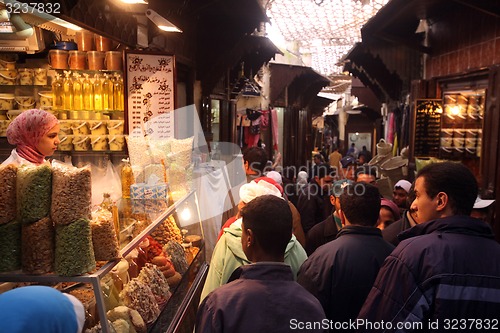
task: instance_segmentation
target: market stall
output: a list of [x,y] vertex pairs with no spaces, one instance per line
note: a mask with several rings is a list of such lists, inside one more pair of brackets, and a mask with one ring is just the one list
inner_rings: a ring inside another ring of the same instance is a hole
[[[61,143],[51,166],[33,167],[7,165],[0,168],[3,202],[10,208],[3,210],[0,223],[0,281],[4,290],[26,284],[41,284],[53,286],[80,299],[86,308],[86,331],[91,332],[115,332],[176,331],[185,325],[185,312],[195,311],[206,271],[204,237],[197,194],[192,185],[193,149],[199,143],[194,134],[178,136],[183,120],[174,121],[175,95],[175,58],[171,55],[133,53],[134,41],[130,44],[78,26],[67,27],[43,20],[34,13],[20,17],[34,30],[30,38],[6,38],[0,33],[0,136],[0,159],[4,161],[12,149],[5,137],[8,124],[26,109],[41,108],[59,118]],[[144,96],[143,86],[152,96]]]

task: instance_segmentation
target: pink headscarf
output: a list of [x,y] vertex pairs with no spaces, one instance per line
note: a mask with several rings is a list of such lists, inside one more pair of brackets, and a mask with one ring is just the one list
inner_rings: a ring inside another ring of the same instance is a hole
[[12,121],[7,129],[6,135],[9,143],[16,146],[16,149],[19,156],[35,164],[43,164],[45,156],[40,153],[36,147],[39,143],[42,137],[48,133],[58,122],[58,119],[52,114],[40,109],[32,109],[23,112]]

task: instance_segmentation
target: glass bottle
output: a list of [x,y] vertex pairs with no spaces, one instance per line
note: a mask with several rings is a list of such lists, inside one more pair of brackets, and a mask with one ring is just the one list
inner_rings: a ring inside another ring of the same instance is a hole
[[70,78],[71,71],[64,71],[65,77],[63,81],[63,89],[64,93],[63,97],[64,103],[64,109],[67,110],[73,110],[73,81],[71,77]]
[[83,83],[81,79],[81,75],[76,73],[74,73],[73,86],[73,106],[75,110],[82,110],[84,109],[83,96]]
[[53,109],[56,110],[63,110],[64,106],[64,96],[63,85],[63,81],[60,74],[56,73],[55,78],[55,79],[52,84],[53,98]]
[[103,193],[103,200],[100,205],[100,208],[103,209],[107,210],[111,212],[112,212],[113,202],[109,193]]
[[104,79],[102,83],[102,94],[103,106],[103,110],[108,111],[110,111],[114,109],[113,94],[113,83],[108,74],[104,74]]
[[125,198],[130,198],[130,189],[131,185],[135,182],[133,172],[130,164],[129,159],[125,159],[121,161],[125,162],[124,163],[121,172],[122,197]]
[[124,111],[124,103],[123,84],[123,80],[121,76],[122,75],[116,74],[116,78],[114,82],[114,87],[113,92],[114,96],[115,110],[120,111]]
[[89,74],[85,73],[84,75],[84,79],[82,84],[83,86],[83,109],[87,111],[93,111],[94,109],[94,96],[93,85],[90,79],[89,78]]
[[103,109],[103,95],[102,82],[99,74],[95,74],[93,86],[94,96],[94,109],[97,111],[102,111]]

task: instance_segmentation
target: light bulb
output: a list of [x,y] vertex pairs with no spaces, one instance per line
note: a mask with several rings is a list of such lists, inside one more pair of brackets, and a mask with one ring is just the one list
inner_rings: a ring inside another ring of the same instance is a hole
[[180,215],[180,218],[185,221],[186,221],[190,220],[191,216],[191,212],[189,208],[187,207],[185,207],[182,211]]

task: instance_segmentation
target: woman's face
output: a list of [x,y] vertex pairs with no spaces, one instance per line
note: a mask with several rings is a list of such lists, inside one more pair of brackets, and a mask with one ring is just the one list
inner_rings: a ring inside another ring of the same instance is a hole
[[52,156],[56,150],[60,141],[58,135],[59,130],[60,132],[60,128],[59,124],[56,124],[53,128],[48,131],[40,140],[36,148],[37,148],[39,152],[45,156]]

